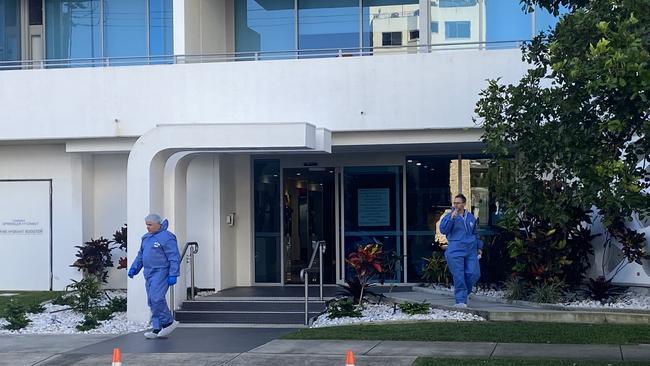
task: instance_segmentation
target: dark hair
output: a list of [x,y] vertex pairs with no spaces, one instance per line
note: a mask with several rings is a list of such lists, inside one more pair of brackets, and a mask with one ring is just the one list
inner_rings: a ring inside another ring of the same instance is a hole
[[465,196],[461,193],[457,195],[453,198],[461,198],[463,201],[463,203],[466,203],[467,200]]

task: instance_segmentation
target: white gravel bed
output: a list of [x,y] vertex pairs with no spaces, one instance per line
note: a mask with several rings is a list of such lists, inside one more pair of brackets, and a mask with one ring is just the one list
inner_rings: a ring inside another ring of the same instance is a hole
[[[501,299],[505,299],[505,291],[501,290],[479,288],[474,290],[473,294]],[[454,290],[453,284],[451,287],[448,287],[441,285],[434,284],[426,287],[428,288],[435,289],[435,290],[448,292],[449,294],[453,294]]]
[[[148,323],[136,323],[127,321],[126,312],[114,313],[112,319],[105,321],[100,321],[101,325],[94,329],[82,332],[77,330],[76,326],[82,322],[84,317],[83,314],[70,310],[63,310],[68,308],[67,306],[57,305],[47,303],[43,305],[45,309],[44,313],[34,314],[26,314],[31,321],[25,328],[15,331],[8,330],[3,327],[9,323],[4,319],[0,319],[0,334],[119,334],[142,331],[148,328]],[[117,290],[108,292],[110,297],[123,297],[124,291]],[[100,303],[105,306],[108,302],[108,299],[103,299]]]
[[435,309],[430,309],[429,314],[413,315],[408,315],[402,312],[398,309],[394,312],[393,306],[383,305],[366,305],[362,313],[363,316],[358,318],[348,317],[330,319],[326,313],[318,317],[311,327],[316,328],[341,325],[368,323],[377,323],[395,321],[430,320],[445,321],[484,321],[485,319],[479,316],[468,313]]
[[559,304],[561,305],[569,307],[591,308],[606,309],[625,309],[646,310],[650,310],[650,295],[641,295],[631,292],[627,292],[617,299],[611,302],[602,303],[594,300],[582,300]]

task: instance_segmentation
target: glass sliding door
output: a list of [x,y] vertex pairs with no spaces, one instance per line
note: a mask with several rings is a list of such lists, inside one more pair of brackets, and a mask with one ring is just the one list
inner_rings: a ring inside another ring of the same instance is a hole
[[[384,252],[391,261],[393,270],[385,276],[386,282],[403,282],[402,262],[403,254],[402,178],[402,166],[373,166],[371,167],[344,167],[343,180],[344,188],[343,193],[344,249],[342,254],[346,257],[360,246],[371,243],[381,243]],[[346,264],[344,272],[344,279],[351,279],[354,275],[353,269]]]
[[147,2],[142,0],[104,0],[104,50],[106,56],[111,57],[148,56],[147,43],[147,36],[148,32],[147,27]]
[[[295,39],[296,23],[294,0],[235,0],[235,46],[237,52],[243,52],[243,56],[254,57],[253,52],[274,51],[291,51],[296,49]],[[281,58],[292,55],[290,52],[284,55],[278,53],[267,57],[272,58]]]
[[[360,41],[360,13],[358,0],[298,0],[298,24],[299,46],[300,50],[329,49],[358,49]],[[309,55],[315,53],[307,51],[300,55]]]
[[0,2],[0,62],[5,61],[15,61],[20,60],[21,56],[20,39],[20,0],[4,0]]
[[[48,59],[65,59],[98,58],[103,56],[100,32],[101,16],[101,4],[99,0],[49,0],[45,2],[46,24],[46,54]],[[79,66],[89,66],[87,62],[78,61]]]
[[[364,0],[362,12],[363,14],[363,47],[398,46],[410,46],[417,45],[419,41],[419,0]],[[373,49],[374,52],[384,51],[379,49]],[[414,47],[413,52],[418,51]]]
[[[283,216],[284,284],[298,284],[303,283],[300,277],[301,269],[306,268],[314,251],[313,242],[322,240],[326,242],[326,250],[323,257],[323,283],[334,283],[336,266],[335,259],[335,181],[334,168],[306,168],[284,169],[283,210]],[[310,275],[310,282],[319,283],[318,275]]]
[[281,235],[280,216],[281,212],[280,199],[281,191],[280,164],[279,160],[254,160],[253,180],[254,198],[253,210],[254,220],[254,271],[255,283],[281,283],[281,278],[281,252],[280,247]]

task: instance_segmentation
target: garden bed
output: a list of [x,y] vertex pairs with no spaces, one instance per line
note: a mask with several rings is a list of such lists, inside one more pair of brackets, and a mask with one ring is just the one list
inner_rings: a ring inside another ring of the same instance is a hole
[[[643,295],[628,291],[623,294],[613,301],[603,303],[593,300],[577,300],[552,304],[540,303],[519,300],[513,301],[507,300],[505,291],[501,290],[492,290],[479,289],[471,295],[470,303],[472,299],[491,302],[520,304],[526,306],[555,309],[576,310],[610,310],[615,311],[650,312],[650,295]],[[441,285],[433,285],[425,287],[414,287],[415,291],[437,294],[448,295],[453,296],[453,287],[449,288]]]
[[450,321],[454,322],[463,321],[484,321],[485,319],[479,316],[462,312],[451,311],[436,309],[430,309],[427,314],[408,315],[399,309],[392,306],[381,304],[377,305],[371,304],[365,304],[361,317],[352,317],[330,318],[328,314],[324,313],[315,320],[311,327],[316,328],[345,325],[359,324],[397,322],[418,321],[422,320],[433,321]]
[[[86,331],[79,331],[76,327],[84,320],[84,315],[78,312],[71,310],[68,306],[62,305],[55,305],[49,302],[42,305],[46,309],[40,313],[28,313],[27,318],[31,321],[27,326],[19,330],[8,330],[3,327],[9,323],[4,319],[0,317],[0,334],[121,334],[141,331],[147,329],[148,323],[139,323],[129,322],[126,316],[126,312],[114,312],[111,319],[103,321],[99,321],[100,325],[97,328]],[[112,290],[107,293],[112,298],[116,298],[125,297],[125,291],[116,290]],[[108,299],[103,299],[99,304],[104,306],[108,304]]]

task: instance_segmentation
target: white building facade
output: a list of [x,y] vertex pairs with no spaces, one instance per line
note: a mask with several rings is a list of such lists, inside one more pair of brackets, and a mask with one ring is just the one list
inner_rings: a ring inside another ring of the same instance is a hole
[[[324,283],[342,283],[349,274],[343,258],[359,244],[379,241],[401,261],[391,283],[416,283],[435,236],[435,224],[455,193],[464,192],[487,232],[497,208],[485,181],[485,162],[480,141],[481,131],[472,120],[474,107],[487,78],[501,77],[504,82],[516,82],[526,70],[517,45],[555,21],[546,13],[523,14],[517,0],[136,0],[6,0],[0,4],[0,222],[0,243],[12,255],[0,271],[0,289],[59,290],[81,275],[72,266],[77,246],[91,238],[108,237],[128,222],[128,264],[137,253],[145,215],[155,211],[168,218],[181,246],[193,240],[201,247],[196,259],[196,287],[214,289],[258,285],[283,286],[300,283],[298,273],[310,258],[312,240],[326,240]],[[108,287],[128,287],[130,319],[140,320],[148,318],[142,276],[127,282],[125,270],[111,270]],[[629,282],[648,283],[649,268],[634,267],[644,275],[629,275]],[[16,279],[29,267],[29,280]],[[187,282],[186,267],[179,288]],[[175,291],[179,301],[185,291]]]

